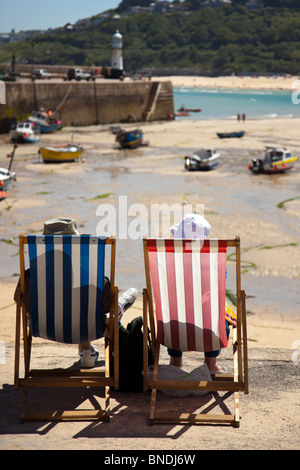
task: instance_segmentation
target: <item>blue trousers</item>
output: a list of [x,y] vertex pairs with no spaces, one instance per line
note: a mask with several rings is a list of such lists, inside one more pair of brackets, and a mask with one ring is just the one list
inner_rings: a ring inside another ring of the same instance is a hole
[[[172,357],[182,357],[183,352],[170,348],[168,348],[168,354]],[[217,357],[220,355],[221,351],[222,350],[215,350],[217,351],[213,351],[205,352],[205,357]],[[226,330],[227,340],[229,337],[230,330],[229,328],[229,324],[227,320],[225,320]]]

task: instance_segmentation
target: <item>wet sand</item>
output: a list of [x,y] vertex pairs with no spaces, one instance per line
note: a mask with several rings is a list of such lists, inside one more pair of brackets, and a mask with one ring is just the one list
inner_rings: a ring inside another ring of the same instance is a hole
[[[108,126],[76,128],[74,140],[85,146],[84,161],[60,164],[43,164],[37,154],[39,145],[21,145],[17,148],[13,168],[17,174],[17,180],[0,206],[0,247],[3,261],[0,266],[0,282],[14,284],[19,271],[17,238],[19,233],[41,233],[44,220],[57,216],[75,217],[80,233],[95,233],[102,226],[106,231],[104,208],[116,211],[117,223],[114,232],[117,236],[117,265],[116,282],[121,291],[134,285],[140,293],[145,286],[141,241],[130,238],[131,225],[139,215],[141,208],[146,211],[147,235],[155,234],[169,236],[169,220],[164,224],[150,211],[154,204],[165,204],[176,209],[173,221],[178,221],[187,205],[193,209],[204,206],[204,214],[211,224],[211,237],[240,237],[242,250],[243,285],[248,295],[248,309],[253,315],[286,321],[290,318],[299,322],[300,258],[299,254],[300,224],[300,168],[299,160],[289,173],[277,175],[254,175],[246,168],[251,159],[263,154],[264,147],[268,142],[287,146],[297,155],[300,144],[298,119],[248,120],[242,125],[247,134],[241,139],[220,139],[215,135],[218,130],[228,131],[241,128],[241,123],[225,121],[202,121],[151,123],[143,126],[145,140],[150,144],[135,150],[120,150]],[[185,172],[184,156],[201,146],[212,146],[221,153],[220,164],[215,170],[208,172]],[[66,142],[70,139],[72,128],[64,128],[60,133],[42,137],[42,144]],[[12,148],[8,136],[0,136],[0,166],[9,166],[5,156]],[[290,340],[286,347],[299,338],[299,329]],[[134,234],[142,236],[142,230],[138,226]]]
[[[297,156],[300,148],[299,119],[277,119],[273,120],[254,120],[241,123],[229,121],[185,121],[142,124],[145,139],[150,145],[131,151],[118,149],[113,135],[107,125],[75,129],[74,141],[85,146],[84,161],[59,165],[45,164],[38,160],[37,152],[40,145],[18,145],[13,168],[17,174],[17,180],[8,192],[8,198],[0,203],[0,248],[1,252],[0,283],[1,340],[7,345],[7,362],[1,374],[2,393],[12,388],[12,374],[15,308],[12,298],[19,271],[17,238],[19,233],[41,233],[44,220],[57,216],[68,216],[76,218],[80,233],[95,233],[101,217],[95,213],[100,205],[108,204],[115,209],[118,217],[123,216],[120,197],[133,212],[127,218],[128,228],[140,203],[151,215],[151,204],[177,204],[176,218],[186,205],[204,204],[204,214],[212,226],[211,237],[241,237],[243,274],[242,285],[247,294],[249,345],[251,353],[254,390],[259,390],[259,380],[254,384],[260,365],[265,380],[288,380],[293,374],[299,377],[299,366],[291,360],[300,339],[299,321],[300,261],[299,251],[300,235],[300,162],[290,173],[279,175],[254,175],[246,168],[251,159],[262,155],[265,145],[270,143],[288,146]],[[138,397],[136,410],[130,409],[129,414],[136,417],[141,427],[126,434],[125,429],[115,442],[113,433],[84,424],[60,424],[46,432],[47,443],[36,426],[29,428],[34,435],[39,434],[39,443],[31,444],[19,426],[14,435],[14,425],[8,423],[6,414],[0,444],[0,448],[100,448],[95,440],[86,437],[106,436],[104,448],[139,449],[222,448],[300,448],[295,429],[299,424],[291,411],[285,416],[286,403],[296,406],[295,389],[283,387],[282,394],[276,396],[268,412],[266,404],[263,420],[254,395],[244,398],[241,406],[245,416],[242,426],[243,431],[228,431],[227,437],[237,439],[235,443],[221,437],[223,431],[208,430],[209,440],[202,441],[205,431],[197,429],[197,439],[193,442],[194,430],[190,428],[171,439],[166,435],[173,432],[170,427],[151,432],[141,424],[147,415],[148,398]],[[117,225],[117,265],[116,282],[121,291],[135,285],[140,293],[145,286],[141,240],[120,239],[119,235],[124,233],[124,226]],[[221,153],[220,165],[212,172],[185,172],[184,157],[201,146],[213,147]],[[41,144],[66,142],[70,140],[72,128],[65,128],[57,134],[42,137]],[[0,166],[7,167],[9,162],[5,155],[12,149],[8,136],[0,136]],[[216,131],[246,130],[243,139],[218,139]],[[142,313],[140,296],[134,309],[126,315],[124,322]],[[281,372],[275,379],[269,376],[269,363],[277,365]],[[126,422],[126,400],[131,403],[131,397],[126,396],[121,406],[117,395],[115,407],[122,407]],[[149,217],[148,231],[156,229],[158,220]],[[60,431],[65,432],[64,443],[59,442]],[[76,351],[68,351],[67,358],[76,357]],[[284,432],[287,437],[280,446],[278,442]],[[17,406],[19,400],[12,396],[13,407]],[[256,429],[256,419],[260,420],[261,430]],[[13,421],[19,412],[13,408]],[[279,419],[275,426],[272,413]],[[248,436],[252,434],[251,443],[247,444]],[[286,421],[279,417],[281,410]]]

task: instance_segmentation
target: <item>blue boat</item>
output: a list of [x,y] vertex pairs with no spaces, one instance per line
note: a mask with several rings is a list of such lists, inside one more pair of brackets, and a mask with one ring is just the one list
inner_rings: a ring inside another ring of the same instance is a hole
[[11,135],[11,141],[17,143],[35,143],[40,141],[40,128],[32,122],[28,121],[21,121],[17,122],[16,126],[13,126],[10,133]]
[[136,129],[132,131],[126,131],[122,129],[120,129],[117,133],[116,137],[116,141],[119,142],[120,146],[123,148],[128,148],[132,149],[137,147],[141,145],[143,141],[143,133],[140,129]]
[[40,126],[40,132],[43,133],[51,133],[62,128],[62,122],[59,120],[57,120],[50,115],[42,111],[33,111],[30,115],[28,119],[28,121],[32,122],[39,126]]
[[244,136],[245,132],[246,131],[240,131],[236,132],[232,132],[222,133],[217,133],[217,134],[219,138],[240,138]]

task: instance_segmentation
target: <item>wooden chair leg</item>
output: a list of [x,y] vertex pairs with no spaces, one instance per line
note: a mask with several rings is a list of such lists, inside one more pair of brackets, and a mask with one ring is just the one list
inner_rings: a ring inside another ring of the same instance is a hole
[[143,391],[147,391],[148,389],[148,319],[147,315],[148,313],[147,292],[145,288],[143,291]]
[[235,392],[234,395],[234,419],[233,426],[235,427],[239,427],[240,422],[239,407],[239,392]]
[[[153,387],[151,395],[150,414],[150,424],[154,424],[155,415],[155,411],[157,395],[157,389]],[[160,346],[158,342],[157,341],[154,350],[154,362],[153,381],[154,381],[158,379],[158,372],[159,358]]]
[[15,343],[15,355],[14,376],[14,386],[15,390],[18,390],[19,386],[19,374],[20,352],[20,338],[21,316],[20,294],[21,293],[18,293],[18,296],[16,306],[16,322]]
[[151,396],[150,412],[150,416],[149,421],[152,426],[154,424],[155,412],[156,403],[157,393],[157,389],[152,389]]

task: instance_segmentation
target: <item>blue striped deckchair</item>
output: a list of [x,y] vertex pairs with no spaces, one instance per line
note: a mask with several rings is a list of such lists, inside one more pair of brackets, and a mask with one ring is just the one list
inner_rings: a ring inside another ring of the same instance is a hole
[[[147,351],[145,348],[144,378],[145,390],[152,389],[150,416],[150,422],[201,423],[205,422],[226,423],[238,427],[239,421],[238,391],[248,392],[247,339],[246,330],[245,292],[241,288],[240,255],[240,241],[238,237],[234,240],[209,239],[205,240],[195,239],[144,239],[144,251],[146,278],[146,288],[143,293],[144,297],[144,331],[147,331],[148,313],[152,341],[155,354],[153,379],[149,380],[147,370]],[[226,265],[227,251],[228,247],[235,248],[236,264],[237,321],[234,328],[233,351],[233,374],[215,375],[212,380],[199,382],[193,381],[183,381],[161,380],[159,376],[159,346],[162,345],[180,351],[215,351],[228,346],[225,328],[225,313]],[[212,392],[227,391],[235,394],[235,406],[234,413],[218,414],[202,413],[194,414],[186,413],[180,414],[168,413],[166,409],[161,413],[156,411],[156,392],[163,389],[180,390],[202,390]],[[154,303],[156,321],[154,321]]]
[[[105,410],[81,410],[57,412],[47,415],[39,413],[27,413],[26,398],[22,410],[22,420],[45,419],[61,420],[66,419],[109,419],[109,387],[118,388],[118,331],[117,288],[114,284],[115,264],[115,239],[96,237],[88,235],[44,235],[40,236],[20,234],[20,270],[21,288],[17,303],[16,347],[15,366],[15,388],[22,387],[26,397],[28,388],[43,387],[105,387]],[[30,359],[32,336],[42,338],[60,343],[77,344],[102,338],[104,334],[103,313],[105,254],[107,244],[111,246],[110,282],[113,299],[112,306],[110,311],[108,333],[105,337],[105,369],[82,370],[76,369],[36,370],[30,369]],[[22,300],[25,287],[25,268],[24,245],[28,245],[28,253],[30,273],[30,324],[28,324],[25,306]],[[20,334],[21,321],[23,325],[24,359],[24,378],[19,378]],[[109,363],[114,349],[114,375],[110,374]]]

